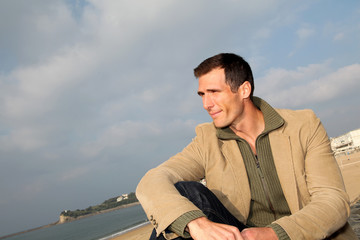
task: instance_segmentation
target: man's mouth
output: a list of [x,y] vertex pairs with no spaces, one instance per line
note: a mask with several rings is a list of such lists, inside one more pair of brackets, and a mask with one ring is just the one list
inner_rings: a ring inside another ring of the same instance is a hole
[[209,115],[213,118],[214,118],[222,111],[221,110],[217,111],[209,112]]

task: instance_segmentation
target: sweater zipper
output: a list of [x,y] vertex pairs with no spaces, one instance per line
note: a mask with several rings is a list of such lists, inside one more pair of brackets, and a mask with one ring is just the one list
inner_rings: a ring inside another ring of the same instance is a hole
[[267,201],[268,201],[269,207],[274,216],[275,220],[277,219],[276,212],[274,208],[270,198],[270,194],[268,186],[266,182],[260,166],[260,164],[256,155],[254,155],[255,159],[256,166],[258,170],[259,175],[263,186],[263,190],[264,190]]

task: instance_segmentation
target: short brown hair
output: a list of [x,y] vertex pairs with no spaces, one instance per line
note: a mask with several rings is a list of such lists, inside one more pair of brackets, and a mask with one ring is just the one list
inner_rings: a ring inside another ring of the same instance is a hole
[[254,90],[254,82],[252,72],[249,64],[241,57],[235,54],[231,53],[221,53],[205,60],[201,63],[194,70],[194,74],[196,78],[198,78],[208,73],[212,70],[218,68],[224,69],[225,75],[225,81],[230,87],[232,92],[236,92],[241,85],[247,80],[251,85],[251,90],[250,97],[252,98]]

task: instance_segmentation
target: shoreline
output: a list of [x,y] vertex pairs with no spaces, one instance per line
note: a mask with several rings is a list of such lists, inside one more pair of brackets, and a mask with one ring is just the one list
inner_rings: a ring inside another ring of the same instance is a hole
[[[120,238],[124,238],[124,234],[125,236],[128,232],[129,233],[133,235],[136,232],[142,232],[143,229],[147,229],[151,225],[149,221],[145,222],[135,226],[129,228],[116,233],[110,235],[99,239],[97,240],[107,240],[118,239],[120,236]],[[136,234],[139,235],[139,233]]]
[[120,232],[114,236],[109,236],[109,238],[98,239],[101,240],[148,240],[150,237],[153,227],[150,223],[151,222],[145,222],[147,223],[143,225],[135,228],[131,230],[127,231],[123,233]]

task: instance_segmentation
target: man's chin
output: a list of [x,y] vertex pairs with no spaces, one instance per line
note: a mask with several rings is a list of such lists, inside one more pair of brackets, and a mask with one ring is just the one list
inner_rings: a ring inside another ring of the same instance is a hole
[[229,126],[227,125],[226,124],[214,121],[213,122],[216,128],[223,128]]

